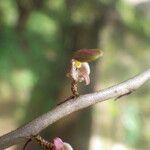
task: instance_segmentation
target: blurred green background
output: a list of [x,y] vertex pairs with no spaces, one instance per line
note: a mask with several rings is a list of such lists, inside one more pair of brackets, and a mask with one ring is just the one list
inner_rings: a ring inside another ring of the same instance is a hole
[[[71,56],[74,51],[83,48],[101,48],[104,52],[103,58],[91,64],[91,83],[88,87],[83,84],[80,85],[80,93],[82,94],[102,89],[127,79],[148,68],[150,63],[150,0],[42,0],[1,0],[0,3],[0,135],[4,134],[24,124],[54,107],[59,101],[67,97],[71,94],[70,89],[70,82],[66,77]],[[146,84],[130,96],[124,97],[117,101],[110,100],[69,115],[48,128],[41,133],[46,139],[51,139],[57,136],[61,137],[64,141],[68,142],[73,146],[75,150],[150,150],[150,96],[149,92],[150,86]],[[33,143],[28,145],[28,150],[41,149],[37,144]],[[8,150],[18,150],[22,149],[22,143],[18,146],[8,148]]]

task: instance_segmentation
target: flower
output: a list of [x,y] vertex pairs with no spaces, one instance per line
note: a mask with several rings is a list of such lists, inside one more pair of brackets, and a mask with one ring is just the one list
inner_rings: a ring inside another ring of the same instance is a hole
[[90,78],[89,76],[90,72],[90,68],[88,63],[86,62],[81,62],[74,59],[72,59],[71,62],[71,68],[69,73],[68,76],[69,77],[76,81],[76,82],[80,82],[85,81],[85,82],[87,86],[90,82]]
[[72,59],[71,60],[71,67],[70,72],[66,75],[75,81],[76,82],[81,82],[85,81],[86,85],[90,84],[90,67],[88,63],[89,62],[93,61],[102,56],[104,52],[99,49],[81,49],[77,51],[74,54]]
[[63,142],[59,137],[56,137],[53,141],[53,142],[55,149],[56,150],[73,150],[72,146],[68,143]]

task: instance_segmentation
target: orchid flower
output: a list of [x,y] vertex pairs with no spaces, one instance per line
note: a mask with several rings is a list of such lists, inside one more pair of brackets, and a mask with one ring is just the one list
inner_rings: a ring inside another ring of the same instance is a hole
[[77,82],[80,82],[85,81],[85,82],[87,86],[90,82],[90,78],[89,76],[90,72],[90,68],[88,63],[86,62],[80,62],[74,59],[72,59],[71,62],[71,64],[70,77]]
[[70,72],[66,75],[71,78],[75,81],[77,82],[81,82],[85,81],[85,82],[87,86],[90,82],[90,67],[88,62],[93,61],[101,56],[102,56],[103,52],[98,49],[81,49],[83,50],[78,50],[74,55],[72,60],[71,58],[71,67]]

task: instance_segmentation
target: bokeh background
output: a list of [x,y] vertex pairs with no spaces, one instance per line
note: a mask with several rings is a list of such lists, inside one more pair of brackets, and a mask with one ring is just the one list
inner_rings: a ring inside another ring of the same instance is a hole
[[[104,52],[104,57],[91,64],[91,83],[88,87],[80,83],[80,93],[82,94],[102,89],[125,80],[148,68],[150,63],[150,0],[0,0],[0,136],[24,124],[54,107],[59,101],[67,97],[71,94],[70,89],[70,82],[65,75],[68,70],[69,61],[74,51],[83,48],[101,48]],[[98,104],[78,112],[72,114],[62,119],[45,130],[41,133],[46,139],[51,139],[57,136],[62,138],[73,146],[75,150],[150,150],[150,86],[146,84],[131,95],[124,97],[117,101],[111,100]],[[27,146],[29,150],[35,149],[39,150],[40,148],[37,144],[32,143]],[[22,144],[18,145],[7,149],[9,150],[18,150],[22,149]]]

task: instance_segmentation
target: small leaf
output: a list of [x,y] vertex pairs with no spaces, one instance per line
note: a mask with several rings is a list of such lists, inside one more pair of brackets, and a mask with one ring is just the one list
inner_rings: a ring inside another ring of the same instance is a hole
[[77,60],[81,62],[89,62],[93,61],[97,59],[101,56],[103,55],[103,51],[102,51],[99,49],[83,49],[76,51],[73,56],[73,59]]

